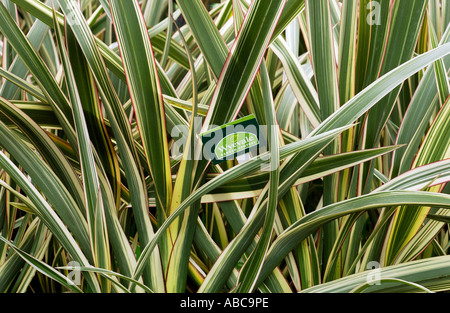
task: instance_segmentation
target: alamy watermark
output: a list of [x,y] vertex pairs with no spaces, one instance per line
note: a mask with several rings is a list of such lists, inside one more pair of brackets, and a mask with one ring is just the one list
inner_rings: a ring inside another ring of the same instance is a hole
[[369,25],[381,25],[381,6],[379,2],[377,1],[370,1],[367,5],[366,9],[371,11],[370,12],[367,16],[367,18],[366,20]]
[[[81,10],[78,6],[78,1],[67,1],[64,8],[63,7],[63,12],[66,20],[69,25],[73,27],[80,26],[80,22],[82,15]],[[55,9],[60,7],[58,0],[48,0],[49,4],[47,5],[53,6]],[[77,13],[79,16],[79,18],[77,18]]]
[[372,261],[367,264],[366,269],[369,270],[367,274],[366,279],[367,284],[371,286],[376,285],[380,285],[381,283],[381,272],[380,263],[376,261]]
[[71,268],[70,269],[66,278],[67,283],[70,285],[75,286],[81,286],[81,274],[80,265],[79,263],[75,261],[72,261],[67,264],[67,268]]

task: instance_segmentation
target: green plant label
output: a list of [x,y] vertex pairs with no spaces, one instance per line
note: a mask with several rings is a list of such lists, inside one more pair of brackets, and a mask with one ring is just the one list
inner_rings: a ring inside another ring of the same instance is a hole
[[255,155],[258,153],[258,149],[266,146],[261,128],[258,124],[253,114],[245,117],[212,129],[200,135],[203,143],[203,155],[206,159],[211,160],[214,164],[218,164],[227,160],[233,159],[238,156],[248,153]]
[[220,159],[226,158],[228,156],[233,155],[238,152],[243,151],[259,144],[258,139],[255,134],[244,132],[241,132],[229,135],[220,141],[216,146],[215,151],[215,155]]

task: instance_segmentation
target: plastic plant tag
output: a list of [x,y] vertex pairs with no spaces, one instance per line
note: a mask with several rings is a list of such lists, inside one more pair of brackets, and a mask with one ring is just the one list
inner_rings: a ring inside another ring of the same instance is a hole
[[238,159],[239,163],[248,160],[250,157],[258,154],[258,149],[266,146],[266,141],[254,115],[250,115],[212,129],[204,133],[200,134],[203,145],[203,154],[207,159],[212,161],[214,164],[218,164],[228,160]]

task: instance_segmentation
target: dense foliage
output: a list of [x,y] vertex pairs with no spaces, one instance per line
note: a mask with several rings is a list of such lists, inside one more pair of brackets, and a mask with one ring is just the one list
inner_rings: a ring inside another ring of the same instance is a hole
[[[450,219],[450,114],[448,70],[450,63],[450,4],[448,0],[228,0],[203,2],[199,0],[1,0],[0,9],[0,292],[241,292],[413,292],[446,291],[450,289],[449,223]],[[267,148],[246,161],[231,160],[215,165],[203,157],[199,133],[251,114],[266,128]]]

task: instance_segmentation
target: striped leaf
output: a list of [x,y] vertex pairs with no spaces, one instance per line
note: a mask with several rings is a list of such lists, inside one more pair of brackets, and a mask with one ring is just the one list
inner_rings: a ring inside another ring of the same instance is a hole
[[82,293],[82,291],[79,287],[75,285],[69,280],[64,276],[60,273],[43,262],[39,260],[25,252],[22,251],[18,248],[12,243],[0,235],[0,240],[6,243],[22,258],[35,269],[58,282],[70,290],[77,293]]
[[[166,131],[165,126],[164,107],[152,49],[147,30],[137,1],[111,1],[112,15],[127,78],[130,93],[143,145],[157,193],[158,201],[158,207],[167,211],[169,207],[172,188]],[[141,63],[146,59],[146,65]]]
[[449,207],[450,203],[447,195],[443,195],[438,193],[427,192],[390,191],[386,192],[380,192],[363,196],[334,204],[312,213],[306,216],[295,223],[276,239],[268,253],[268,256],[260,275],[260,283],[265,277],[284,256],[308,235],[322,225],[337,218],[353,213],[359,213],[369,209],[390,206],[396,206],[403,203],[413,205],[413,204],[445,207]]
[[[28,180],[22,172],[0,151],[0,161],[1,167],[11,175],[17,183],[27,194],[33,204],[39,211],[35,212],[46,224],[48,228],[52,230],[53,234],[60,240],[64,247],[78,263],[85,265],[89,265],[89,261],[65,226],[62,221],[38,191]],[[89,284],[94,291],[100,292],[100,287],[97,281],[92,274],[85,277],[89,280]]]
[[[270,2],[260,1],[253,1],[247,13],[238,37],[232,47],[229,54],[223,70],[216,87],[204,125],[209,126],[211,122],[215,125],[221,125],[235,118],[245,98],[256,75],[263,56],[266,50],[274,28],[284,5],[285,1]],[[242,78],[239,80],[234,79],[237,76]]]
[[[64,0],[58,0],[65,15],[70,17],[67,21],[73,32],[88,62],[94,76],[99,89],[99,93],[103,101],[103,107],[108,115],[111,126],[122,160],[131,193],[131,201],[136,218],[141,240],[145,243],[153,236],[153,231],[150,220],[147,213],[148,205],[147,191],[144,185],[143,179],[142,168],[138,167],[139,161],[132,133],[131,127],[119,98],[113,86],[104,62],[100,54],[101,46],[97,46],[97,42],[86,22],[79,7],[75,5],[72,1]],[[162,284],[163,280],[161,263],[158,250],[152,257],[151,266],[154,268],[152,276],[147,270],[145,279],[152,289],[160,291],[164,289]]]
[[307,289],[302,292],[330,293],[334,292],[341,293],[349,292],[355,288],[367,283],[368,279],[374,282],[379,278],[380,284],[374,284],[369,288],[365,292],[400,293],[417,292],[417,286],[412,286],[409,284],[386,284],[382,283],[383,279],[387,279],[392,278],[406,280],[437,292],[448,288],[449,280],[446,263],[448,260],[448,256],[439,257],[411,262],[407,268],[401,265],[396,265],[378,269],[374,272],[364,272],[353,275],[325,284]]
[[[431,208],[422,207],[410,213],[407,208],[399,208],[393,218],[388,235],[383,256],[385,264],[392,264],[397,255],[418,231],[421,227],[430,209]],[[446,130],[450,127],[449,122],[450,106],[447,100],[444,106],[437,117],[427,135],[423,143],[415,161],[412,167],[423,166],[441,160],[446,159],[450,157],[450,148],[448,144],[450,140],[449,134]],[[439,186],[430,187],[432,191],[439,192],[443,188]],[[422,241],[421,246],[428,241]],[[434,233],[439,230],[438,228]]]
[[[155,234],[153,239],[143,250],[137,265],[135,272],[134,277],[139,277],[143,270],[146,260],[150,256],[152,251],[156,246],[161,236],[167,229],[173,221],[177,219],[185,210],[202,196],[207,193],[230,180],[235,179],[258,168],[262,165],[267,162],[269,153],[265,153],[239,165],[225,172],[220,176],[203,185],[182,202],[178,207],[167,219]],[[338,134],[349,127],[345,127],[340,129],[339,129],[319,135],[317,137],[287,145],[280,148],[280,160],[294,153],[298,153],[299,151],[313,147],[313,146],[332,139]]]
[[279,166],[279,145],[278,140],[279,132],[278,132],[275,112],[273,104],[273,98],[270,92],[271,88],[266,67],[261,66],[261,74],[266,116],[266,120],[270,122],[268,129],[268,141],[270,153],[270,172],[268,190],[267,210],[262,233],[257,245],[241,270],[238,280],[236,292],[247,293],[252,292],[255,287],[256,281],[267,251],[272,234],[275,220],[276,209],[278,202]]
[[[54,18],[55,22],[54,27],[64,70],[65,70],[69,96],[73,112],[73,117],[78,143],[78,149],[80,156],[81,171],[85,198],[85,203],[87,222],[89,230],[90,243],[95,265],[106,269],[111,269],[111,263],[109,252],[109,242],[107,234],[104,207],[92,147],[83,111],[83,109],[67,52],[63,46],[62,33],[57,23],[55,11],[54,12]],[[108,286],[104,286],[106,292],[109,290]]]
[[29,70],[36,77],[40,77],[38,82],[46,96],[49,104],[51,105],[62,127],[66,130],[70,143],[74,146],[76,146],[76,140],[72,126],[73,122],[71,115],[70,107],[67,99],[58,85],[55,79],[52,75],[49,70],[25,36],[11,17],[2,2],[0,5],[0,14],[2,21],[0,25],[0,30],[9,41],[15,50]]

